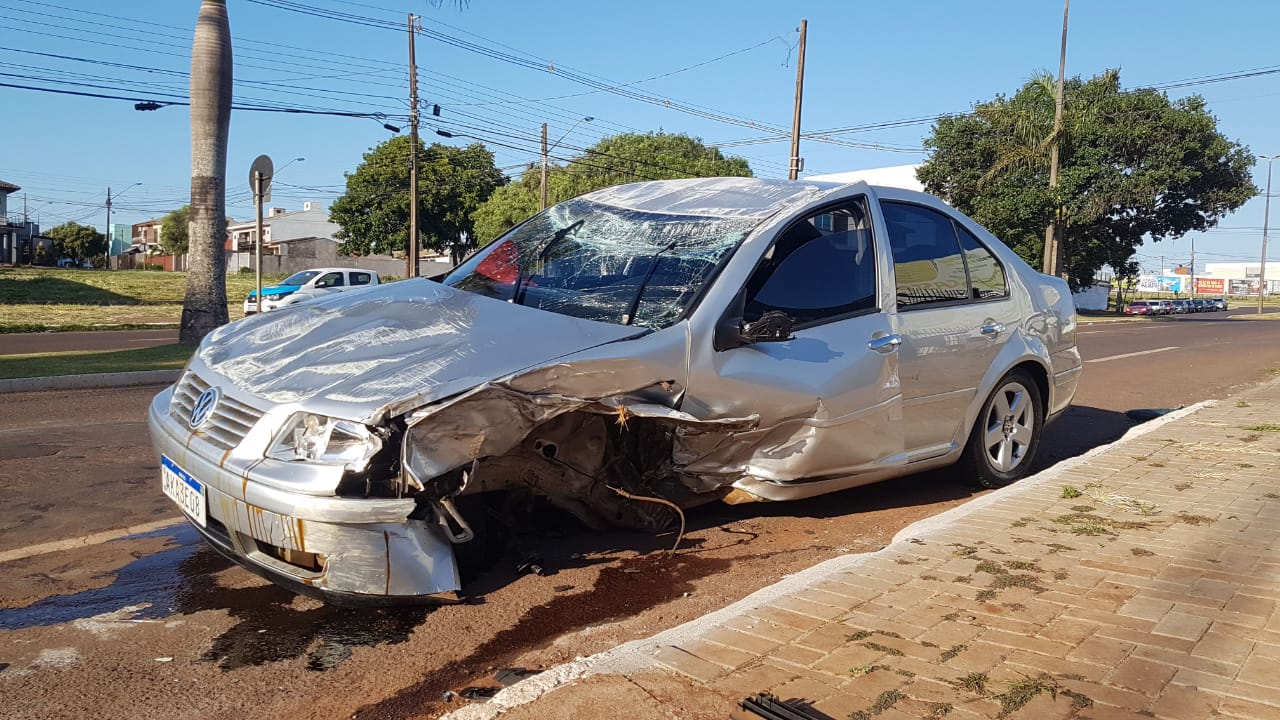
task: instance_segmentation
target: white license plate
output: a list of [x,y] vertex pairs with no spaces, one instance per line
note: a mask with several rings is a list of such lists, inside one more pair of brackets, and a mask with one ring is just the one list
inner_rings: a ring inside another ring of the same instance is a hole
[[188,516],[202,527],[206,525],[207,517],[206,487],[170,459],[161,455],[161,483],[164,494],[174,501]]

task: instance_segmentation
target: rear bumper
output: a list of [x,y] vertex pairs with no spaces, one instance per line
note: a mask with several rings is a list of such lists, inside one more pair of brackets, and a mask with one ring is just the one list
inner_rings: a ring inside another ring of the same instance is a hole
[[[283,486],[281,473],[306,474],[308,467],[262,460],[261,455],[240,449],[252,442],[252,433],[236,448],[224,451],[201,432],[195,431],[169,414],[172,387],[155,396],[149,411],[149,429],[154,446],[205,486],[208,522],[203,527],[191,522],[213,547],[234,562],[290,590],[338,604],[381,605],[440,601],[439,595],[459,590],[460,583],[451,545],[429,524],[408,517],[416,507],[413,500],[343,498],[292,491]],[[298,487],[315,487],[299,477]],[[269,423],[272,417],[269,413],[258,422]]]

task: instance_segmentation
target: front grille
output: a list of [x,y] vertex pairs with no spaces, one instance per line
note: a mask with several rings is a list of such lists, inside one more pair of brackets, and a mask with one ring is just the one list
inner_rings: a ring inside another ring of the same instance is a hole
[[[224,394],[220,398],[209,418],[196,432],[212,443],[224,449],[235,448],[261,417],[261,412]],[[169,413],[184,425],[188,424],[195,401],[210,385],[188,370],[183,376],[175,389]]]

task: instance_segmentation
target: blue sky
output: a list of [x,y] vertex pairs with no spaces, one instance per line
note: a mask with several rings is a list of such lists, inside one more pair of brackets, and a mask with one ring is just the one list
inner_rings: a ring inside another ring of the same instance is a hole
[[[652,1],[641,3],[472,0],[463,7],[420,0],[229,0],[239,103],[385,114],[392,125],[404,125],[407,45],[406,12],[419,13],[426,31],[446,36],[419,36],[417,47],[421,98],[442,108],[440,118],[426,117],[427,138],[435,127],[486,139],[501,166],[513,173],[536,158],[539,124],[547,122],[561,158],[616,132],[658,130],[688,133],[714,144],[753,140],[724,150],[747,158],[758,176],[784,177],[789,143],[754,141],[790,127],[798,21],[809,19],[803,130],[819,131],[959,112],[1000,92],[1011,93],[1036,70],[1056,70],[1062,8],[1060,0],[866,2]],[[138,113],[131,102],[68,96],[0,87],[0,178],[22,186],[32,212],[46,228],[68,219],[104,227],[106,188],[127,189],[115,203],[113,222],[136,223],[182,205],[189,194],[189,123],[185,106]],[[185,95],[191,33],[199,1],[141,0],[112,4],[75,0],[0,0],[0,82],[159,100]],[[1232,1],[1074,0],[1066,70],[1086,76],[1117,66],[1127,88],[1278,66],[1273,30],[1280,25],[1280,3]],[[248,165],[260,152],[273,156],[277,167],[303,156],[278,176],[273,205],[297,210],[306,199],[330,203],[367,149],[391,135],[377,120],[240,111],[233,113],[228,163],[230,215],[250,218]],[[1170,90],[1172,96],[1203,94],[1227,135],[1261,154],[1279,153],[1280,73]],[[843,144],[803,141],[807,174],[918,162],[927,122],[830,136]],[[1260,196],[1196,240],[1197,263],[1258,258],[1264,202]],[[1190,240],[1147,245],[1138,257],[1147,269],[1188,261]],[[281,5],[358,15],[356,24],[292,11]],[[659,100],[655,104],[596,89],[593,81]],[[516,64],[456,46],[459,42],[524,59]],[[22,212],[22,193],[10,197],[11,212]],[[1254,170],[1258,187],[1265,185],[1265,161]],[[666,107],[663,98],[696,112]]]

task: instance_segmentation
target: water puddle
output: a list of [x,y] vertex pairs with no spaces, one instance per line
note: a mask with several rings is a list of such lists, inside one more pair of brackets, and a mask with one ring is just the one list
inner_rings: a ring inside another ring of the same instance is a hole
[[308,670],[327,670],[349,658],[354,647],[405,642],[431,608],[363,609],[338,608],[298,599],[294,594],[270,584],[226,589],[216,582],[214,575],[233,566],[206,545],[194,529],[184,525],[124,540],[158,536],[172,538],[171,545],[158,552],[138,558],[115,572],[115,580],[108,586],[67,595],[49,597],[23,608],[0,610],[0,630],[16,630],[62,624],[128,608],[138,608],[128,616],[133,620],[158,620],[210,610],[225,610],[238,622],[215,639],[203,659],[228,670],[306,656]]

